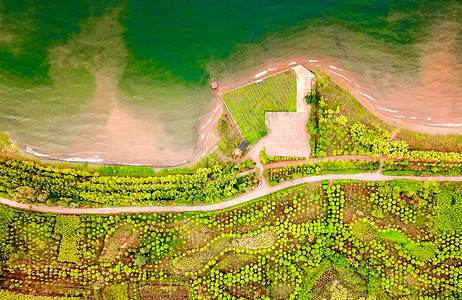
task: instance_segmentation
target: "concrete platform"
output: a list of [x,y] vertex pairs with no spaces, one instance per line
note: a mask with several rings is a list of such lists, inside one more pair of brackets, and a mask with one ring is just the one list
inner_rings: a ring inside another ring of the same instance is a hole
[[293,68],[297,74],[297,112],[269,112],[265,113],[265,126],[268,130],[268,134],[265,138],[265,143],[266,155],[272,156],[310,157],[311,152],[309,145],[309,136],[307,132],[306,125],[308,123],[310,112],[310,106],[306,104],[304,97],[311,91],[311,81],[314,75],[301,65],[300,65]]
[[303,157],[309,157],[311,152],[309,145],[309,137],[306,131],[306,113],[288,112],[267,112],[265,115],[265,125],[268,131],[265,141],[266,154],[269,156],[280,156]]

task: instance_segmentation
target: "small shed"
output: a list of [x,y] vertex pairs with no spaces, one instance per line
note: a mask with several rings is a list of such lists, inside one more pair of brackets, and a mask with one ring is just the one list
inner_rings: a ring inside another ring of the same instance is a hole
[[239,149],[243,152],[245,152],[248,148],[250,145],[246,140],[242,140],[238,147],[238,149]]
[[247,141],[243,140],[234,151],[233,154],[233,155],[237,156],[241,156],[248,148],[250,145]]
[[216,90],[218,87],[218,83],[215,81],[214,80],[211,84],[211,88],[214,90]]

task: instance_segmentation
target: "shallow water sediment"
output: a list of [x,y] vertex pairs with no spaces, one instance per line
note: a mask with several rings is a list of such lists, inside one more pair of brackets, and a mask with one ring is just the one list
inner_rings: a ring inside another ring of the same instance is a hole
[[203,130],[210,130],[217,106],[215,96],[208,87],[211,74],[223,89],[255,78],[257,74],[288,66],[293,62],[302,63],[309,68],[318,68],[330,74],[376,110],[393,120],[415,124],[427,124],[456,131],[462,126],[462,55],[461,4],[457,1],[425,1],[420,3],[361,1],[354,4],[335,1],[325,3],[300,1],[288,3],[269,1],[264,5],[245,1],[238,7],[232,3],[175,3],[164,1],[137,3],[130,1],[113,5],[97,2],[91,7],[64,1],[58,6],[48,3],[30,5],[27,10],[3,3],[0,20],[4,33],[0,39],[0,72],[0,129],[10,134],[22,148],[30,147],[35,152],[63,159],[102,160],[109,162],[163,164],[177,164],[193,158],[214,142]]

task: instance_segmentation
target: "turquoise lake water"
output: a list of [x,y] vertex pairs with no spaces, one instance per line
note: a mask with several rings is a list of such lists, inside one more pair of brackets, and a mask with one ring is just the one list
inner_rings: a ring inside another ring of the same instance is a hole
[[[458,1],[176,1],[82,1],[16,0],[0,2],[0,130],[9,133],[22,147],[29,146],[41,153],[66,156],[104,154],[104,142],[117,136],[104,130],[109,121],[116,123],[128,116],[135,119],[133,127],[147,123],[145,130],[157,143],[160,150],[194,149],[198,144],[197,130],[200,117],[211,107],[212,94],[208,86],[210,75],[219,81],[237,79],[275,59],[289,58],[293,56],[322,59],[346,70],[386,109],[393,110],[393,96],[405,86],[410,96],[418,93],[412,88],[422,86],[422,77],[416,76],[432,57],[451,62],[443,66],[454,81],[447,83],[452,93],[442,95],[442,101],[455,102],[447,107],[456,118],[462,117],[461,95],[462,33],[462,4]],[[111,118],[111,111],[116,105],[121,113]],[[403,110],[412,109],[411,104],[403,100]],[[429,102],[429,111],[438,106],[438,102]],[[433,86],[430,78],[424,85]],[[426,61],[422,53],[428,53]],[[135,139],[131,146],[137,147]]]

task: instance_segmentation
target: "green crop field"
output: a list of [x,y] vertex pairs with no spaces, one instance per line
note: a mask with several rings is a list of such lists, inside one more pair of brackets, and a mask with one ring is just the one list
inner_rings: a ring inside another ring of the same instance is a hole
[[296,111],[296,73],[292,70],[284,72],[255,83],[251,84],[224,94],[222,96],[239,128],[245,139],[251,144],[255,143],[258,140],[265,134],[265,112],[270,111]]

